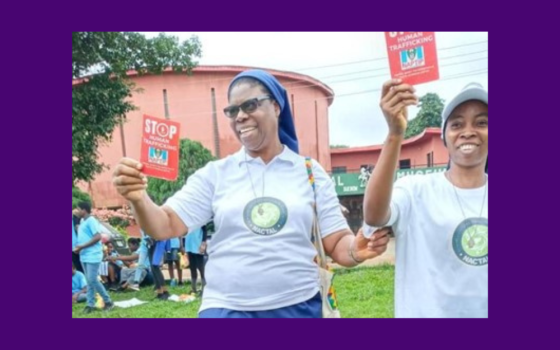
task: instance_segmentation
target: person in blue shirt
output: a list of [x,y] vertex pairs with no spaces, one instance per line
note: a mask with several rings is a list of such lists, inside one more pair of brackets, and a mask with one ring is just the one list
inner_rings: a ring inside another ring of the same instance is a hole
[[[74,249],[77,244],[77,229],[79,221],[75,219],[75,216],[73,212],[72,227],[72,250],[75,250]],[[80,255],[73,252],[72,254],[72,258],[73,264],[79,272],[84,273],[80,260]]]
[[[140,230],[142,238],[139,249],[137,250],[138,258],[138,266],[145,266],[147,269],[147,273],[146,277],[149,277],[151,272],[148,245],[149,247],[149,242],[150,238],[147,236],[143,230]],[[136,269],[133,282],[128,288],[135,291],[139,291],[139,287],[142,279],[143,279],[142,274],[142,269]],[[152,280],[154,275],[151,275]]]
[[177,280],[175,279],[173,266],[174,264],[177,270],[178,280],[178,285],[183,285],[182,272],[179,255],[179,251],[181,250],[181,239],[177,237],[167,240],[165,261],[167,264],[171,282],[171,286],[177,286]]
[[188,254],[190,273],[191,271],[191,283],[192,293],[198,294],[197,285],[197,270],[200,272],[202,285],[202,292],[206,283],[204,271],[204,255],[206,251],[207,229],[206,225],[201,228],[199,228],[189,233],[185,238],[185,250]]
[[166,245],[168,244],[167,240],[157,241],[151,239],[149,246],[149,253],[151,265],[151,268],[154,280],[157,296],[156,298],[160,300],[167,300],[170,296],[166,286],[164,277],[160,267],[162,263],[164,258]]
[[76,270],[76,268],[73,263],[72,268],[72,303],[78,303],[86,301],[87,283],[84,274]]
[[106,290],[97,278],[99,267],[103,258],[103,253],[101,241],[101,231],[100,224],[97,219],[91,216],[91,203],[83,201],[78,204],[78,215],[83,219],[80,225],[78,235],[78,240],[73,252],[80,254],[80,259],[85,271],[85,274],[88,286],[87,295],[87,305],[83,313],[92,313],[95,309],[95,292],[99,293],[105,303],[103,310],[108,311],[114,307],[112,300]]
[[106,259],[108,263],[107,270],[108,274],[109,286],[109,291],[117,291],[119,286],[119,281],[122,269],[128,264],[117,258],[121,255],[114,249],[114,246],[112,242],[108,242],[105,244],[107,248]]
[[[126,289],[139,290],[139,288],[133,289],[132,287],[134,284],[139,285],[147,275],[147,272],[150,268],[148,259],[145,259],[141,265],[139,262],[140,255],[139,254],[141,240],[138,238],[129,238],[127,242],[130,250],[131,250],[131,255],[122,255],[112,256],[107,259],[111,263],[123,262],[128,266],[122,268],[120,275],[120,284],[119,288],[123,290]],[[140,277],[136,279],[136,274],[139,270]]]

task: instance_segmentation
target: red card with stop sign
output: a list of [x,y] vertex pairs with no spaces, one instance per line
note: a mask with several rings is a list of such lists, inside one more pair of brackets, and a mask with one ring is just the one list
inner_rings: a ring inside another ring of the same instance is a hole
[[436,45],[435,36],[435,32],[386,32],[385,35],[392,79],[401,79],[406,83],[413,85],[419,84],[439,79],[439,74]]
[[144,165],[142,172],[147,175],[153,177],[172,181],[177,179],[178,174],[179,154],[179,139],[180,123],[164,119],[144,115],[143,120],[143,131],[140,161]]

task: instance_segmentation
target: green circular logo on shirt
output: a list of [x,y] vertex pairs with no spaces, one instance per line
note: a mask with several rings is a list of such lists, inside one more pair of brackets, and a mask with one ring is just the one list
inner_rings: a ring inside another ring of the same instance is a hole
[[287,219],[287,209],[284,203],[276,198],[266,197],[262,197],[250,201],[245,207],[243,215],[246,226],[254,233],[267,236],[276,234],[285,226]]
[[463,263],[474,266],[483,266],[488,264],[488,218],[468,218],[459,224],[453,235],[452,245],[454,251],[457,256]]

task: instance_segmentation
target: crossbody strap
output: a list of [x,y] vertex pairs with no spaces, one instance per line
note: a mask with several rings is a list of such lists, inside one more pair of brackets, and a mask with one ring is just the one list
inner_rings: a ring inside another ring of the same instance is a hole
[[317,209],[316,192],[315,179],[313,173],[312,166],[312,162],[310,157],[305,157],[305,163],[308,176],[308,180],[313,190],[314,197],[313,212],[313,218],[312,235],[311,239],[317,251],[318,265],[324,268],[327,268],[326,258],[323,245],[321,236],[319,232],[318,218]]

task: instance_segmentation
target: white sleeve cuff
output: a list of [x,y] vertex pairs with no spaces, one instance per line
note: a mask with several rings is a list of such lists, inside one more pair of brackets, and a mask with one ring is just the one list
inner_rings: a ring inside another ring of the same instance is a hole
[[371,226],[364,222],[362,228],[362,230],[364,237],[369,238],[373,235],[374,232],[383,227],[391,226],[395,224],[398,218],[399,214],[398,207],[393,203],[391,203],[390,208],[390,217],[388,221],[385,225],[379,227],[373,226]]

